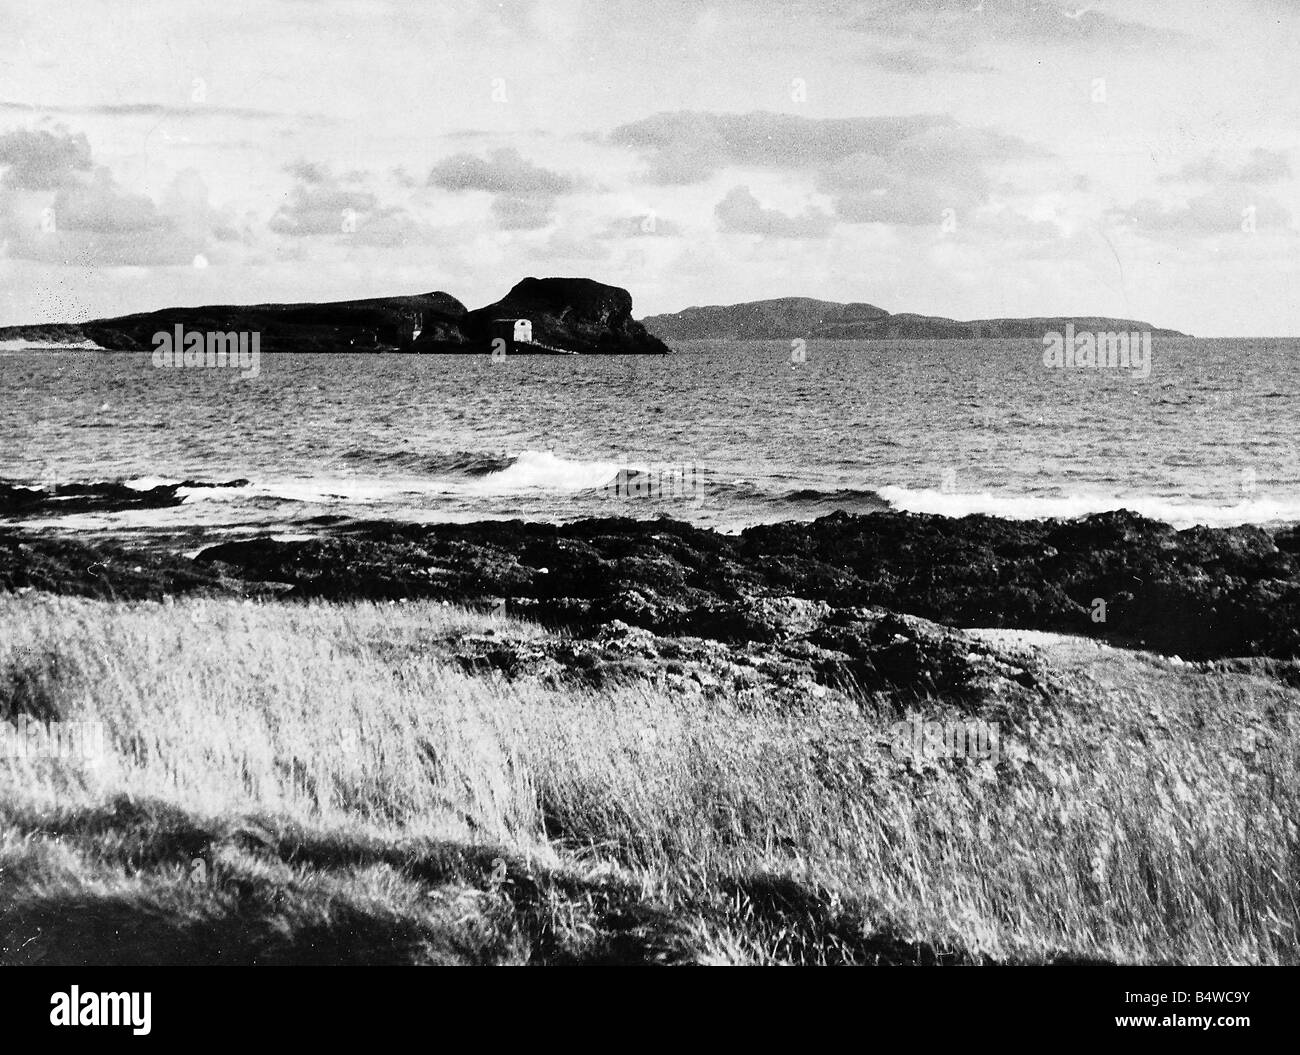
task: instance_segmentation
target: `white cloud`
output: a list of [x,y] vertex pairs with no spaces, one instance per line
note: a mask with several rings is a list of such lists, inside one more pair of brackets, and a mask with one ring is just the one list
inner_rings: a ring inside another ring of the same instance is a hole
[[776,238],[823,238],[828,235],[834,222],[833,218],[824,212],[810,208],[797,215],[790,215],[773,208],[763,206],[747,186],[736,186],[716,206],[715,212],[722,230],[739,233],[758,234]]

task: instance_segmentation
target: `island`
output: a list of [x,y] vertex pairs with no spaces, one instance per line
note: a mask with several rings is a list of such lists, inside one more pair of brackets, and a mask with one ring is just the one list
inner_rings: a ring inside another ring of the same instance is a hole
[[910,313],[894,314],[866,302],[840,303],[802,297],[787,297],[734,304],[690,307],[678,312],[647,317],[642,321],[649,332],[665,340],[771,340],[778,339],[837,340],[1042,338],[1047,331],[1063,331],[1071,322],[1077,331],[1112,332],[1144,331],[1160,337],[1184,337],[1189,335],[1134,320],[1088,316],[1001,318],[965,321]]
[[151,351],[156,333],[171,333],[177,326],[192,332],[259,333],[262,352],[332,353],[581,354],[667,354],[671,349],[632,318],[632,297],[627,290],[583,278],[526,278],[516,284],[503,299],[473,311],[447,292],[321,303],[311,303],[177,307],[79,323],[0,327],[0,340],[45,345],[97,347],[109,351]]

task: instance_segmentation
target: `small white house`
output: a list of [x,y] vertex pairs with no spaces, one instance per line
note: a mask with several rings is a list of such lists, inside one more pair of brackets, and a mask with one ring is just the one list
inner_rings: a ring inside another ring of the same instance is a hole
[[532,342],[532,327],[531,320],[527,319],[519,319],[514,321],[513,328],[513,340],[516,342]]

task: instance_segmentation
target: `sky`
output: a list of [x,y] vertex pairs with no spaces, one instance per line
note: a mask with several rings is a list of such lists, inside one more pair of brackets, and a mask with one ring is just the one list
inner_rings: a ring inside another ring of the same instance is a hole
[[87,319],[177,305],[325,300],[446,290],[472,308],[497,300],[524,276],[586,276],[631,290],[637,317],[699,305],[803,295],[963,319],[1074,314],[1129,317],[1203,336],[1300,335],[1299,1],[1288,0],[874,0],[501,0],[131,0],[0,0],[0,325]]

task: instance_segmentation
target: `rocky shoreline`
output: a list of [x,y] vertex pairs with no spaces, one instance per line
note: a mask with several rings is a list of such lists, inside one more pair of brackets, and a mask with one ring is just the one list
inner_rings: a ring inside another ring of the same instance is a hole
[[0,590],[84,595],[120,600],[161,600],[173,596],[266,597],[336,602],[437,601],[524,619],[556,632],[541,635],[469,634],[426,644],[471,671],[599,685],[613,681],[646,680],[701,694],[753,692],[797,706],[810,698],[874,696],[898,708],[935,697],[970,713],[1020,711],[1051,694],[1050,675],[1014,651],[992,646],[965,629],[998,627],[1063,633],[1202,663],[1243,660],[1300,685],[1300,528],[1272,533],[1257,527],[1177,530],[1124,511],[1075,520],[1016,522],[976,515],[959,519],[889,512],[756,527],[730,536],[672,520],[592,519],[559,526],[517,521],[427,525],[372,523],[322,529],[313,539],[279,540],[267,536],[197,548],[192,537],[143,544],[98,542],[51,533],[0,530]]

